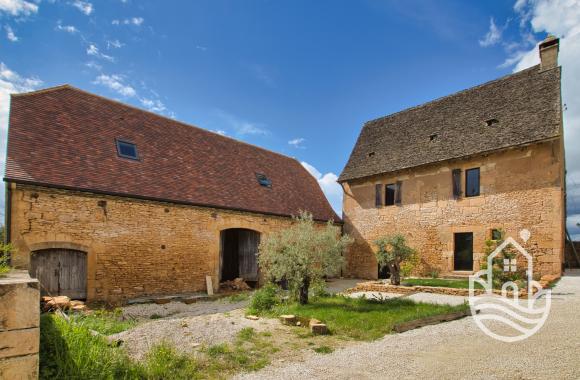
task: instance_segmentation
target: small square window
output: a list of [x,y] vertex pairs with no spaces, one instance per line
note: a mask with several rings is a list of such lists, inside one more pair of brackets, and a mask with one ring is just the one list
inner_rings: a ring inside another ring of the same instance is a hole
[[261,186],[270,188],[272,187],[272,183],[270,179],[265,175],[260,173],[256,173],[256,177],[258,181],[258,182]]
[[466,170],[466,176],[465,193],[467,197],[472,197],[480,195],[480,168],[474,168]]
[[118,155],[121,157],[130,159],[137,160],[139,159],[136,145],[133,143],[126,141],[117,139],[116,142]]
[[492,240],[497,241],[501,240],[502,239],[502,235],[501,230],[497,229],[492,229]]

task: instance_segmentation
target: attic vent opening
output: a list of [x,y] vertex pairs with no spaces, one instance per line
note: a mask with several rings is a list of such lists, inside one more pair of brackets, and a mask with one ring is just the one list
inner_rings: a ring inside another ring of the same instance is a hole
[[486,122],[485,122],[487,126],[493,126],[498,124],[500,120],[493,118],[491,119],[486,120]]
[[429,137],[431,142],[433,142],[437,140],[438,138],[438,134],[436,133],[432,134]]
[[371,158],[375,156],[375,152],[369,152],[368,155],[369,158]]
[[265,175],[260,173],[256,173],[256,177],[258,182],[261,186],[270,188],[272,187],[272,183],[270,179]]
[[139,160],[136,144],[135,144],[131,142],[118,139],[116,140],[117,152],[120,157],[136,160]]

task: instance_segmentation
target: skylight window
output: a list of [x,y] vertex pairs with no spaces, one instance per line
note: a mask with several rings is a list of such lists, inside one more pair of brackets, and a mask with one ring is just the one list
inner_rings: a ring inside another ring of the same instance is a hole
[[272,186],[272,181],[265,175],[260,173],[256,173],[256,177],[258,181],[258,182],[261,186],[271,188]]
[[120,157],[136,160],[138,160],[139,159],[136,145],[133,143],[126,141],[117,139],[116,142],[117,148],[117,152]]

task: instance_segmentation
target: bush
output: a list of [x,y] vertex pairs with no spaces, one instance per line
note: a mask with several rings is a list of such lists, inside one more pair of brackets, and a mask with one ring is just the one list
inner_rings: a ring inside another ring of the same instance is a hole
[[12,244],[5,244],[1,242],[0,243],[0,277],[2,277],[8,273],[11,269],[8,263],[9,263],[9,258],[10,254],[14,251]]
[[261,288],[254,292],[254,294],[250,300],[249,311],[252,314],[258,314],[270,311],[279,303],[278,288],[275,284],[269,283]]
[[[407,261],[410,263],[411,270],[413,263],[417,261],[417,256],[416,251],[407,245],[405,237],[400,234],[395,234],[396,235],[382,237],[374,241],[378,248],[376,255],[377,261],[382,269],[386,266],[388,267],[391,274],[391,284],[396,285],[400,285],[402,265]],[[410,272],[408,266],[404,269]]]

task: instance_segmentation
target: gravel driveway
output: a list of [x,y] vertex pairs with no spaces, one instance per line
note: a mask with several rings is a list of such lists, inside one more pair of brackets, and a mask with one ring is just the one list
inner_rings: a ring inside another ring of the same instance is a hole
[[580,379],[580,271],[575,271],[564,277],[553,291],[551,312],[546,323],[538,333],[526,340],[514,343],[505,343],[491,339],[478,329],[472,317],[389,336],[377,341],[348,346],[329,355],[313,354],[305,361],[284,365],[272,365],[256,373],[240,375],[238,379],[373,379],[382,378],[409,379],[425,378],[450,379]]

